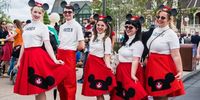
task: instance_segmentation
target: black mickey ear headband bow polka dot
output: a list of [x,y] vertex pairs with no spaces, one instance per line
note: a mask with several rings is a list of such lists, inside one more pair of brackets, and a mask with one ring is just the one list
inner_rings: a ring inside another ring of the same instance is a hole
[[112,21],[112,17],[110,16],[105,16],[96,14],[92,17],[96,20],[101,20],[107,23],[111,22]]
[[159,10],[165,11],[166,12],[171,16],[176,16],[178,13],[176,9],[174,8],[170,8],[170,7],[165,5],[161,5],[159,8]]
[[134,15],[134,16],[131,14],[127,14],[126,17],[127,20],[130,21],[139,21],[140,23],[144,23],[144,17],[142,16],[138,16]]
[[38,2],[35,2],[35,0],[29,0],[28,5],[31,7],[37,6],[41,7],[45,10],[48,10],[49,9],[49,5],[46,3],[43,4]]

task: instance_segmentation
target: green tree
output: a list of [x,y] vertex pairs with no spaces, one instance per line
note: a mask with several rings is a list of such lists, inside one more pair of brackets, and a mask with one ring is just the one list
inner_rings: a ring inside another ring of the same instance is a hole
[[11,16],[6,15],[3,11],[0,11],[0,16],[1,14],[0,19],[0,23],[1,21],[12,22],[11,18],[9,17]]
[[50,24],[49,16],[48,16],[47,12],[45,12],[43,20],[44,24],[47,24],[45,25]]

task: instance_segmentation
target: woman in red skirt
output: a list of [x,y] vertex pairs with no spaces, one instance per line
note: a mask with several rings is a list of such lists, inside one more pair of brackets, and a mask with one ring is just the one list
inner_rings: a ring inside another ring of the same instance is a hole
[[110,31],[111,28],[110,27],[107,22],[111,21],[111,17],[109,16],[100,16],[96,14],[94,17],[97,21],[96,25],[94,27],[94,32],[90,42],[90,46],[89,50],[90,50],[88,58],[86,63],[85,70],[83,86],[82,90],[82,94],[86,96],[96,96],[97,98],[97,100],[104,100],[104,96],[103,95],[111,92],[114,88],[116,86],[116,82],[115,77],[113,73],[113,70],[110,64],[110,60],[111,48],[112,48],[111,44],[111,40],[109,37],[111,32]]
[[[61,66],[61,64],[65,64],[61,60],[57,60],[55,56],[51,45],[49,41],[49,32],[47,26],[46,26],[40,21],[43,17],[45,11],[43,11],[48,9],[48,4],[42,4],[35,2],[32,0],[28,2],[31,7],[32,7],[31,11],[32,19],[32,23],[26,25],[23,30],[23,40],[24,44],[21,48],[20,54],[18,62],[16,66],[19,66],[19,69],[16,80],[16,83],[14,87],[14,93],[16,93],[22,95],[27,95],[36,94],[35,99],[38,100],[46,100],[46,98],[45,91],[49,90],[56,86],[67,76],[63,66]],[[46,51],[41,48],[44,43]]]
[[6,28],[8,33],[5,39],[0,40],[6,44],[3,46],[3,55],[1,59],[2,60],[1,65],[2,68],[3,66],[3,76],[7,76],[7,74],[5,72],[9,71],[7,70],[9,65],[9,62],[11,58],[13,46],[14,36],[16,36],[16,33],[14,29],[14,25],[11,23],[7,23]]
[[146,91],[144,89],[144,81],[143,83],[144,77],[143,68],[141,67],[140,60],[141,57],[144,49],[144,47],[140,39],[141,35],[141,25],[140,21],[142,17],[137,16],[133,16],[130,14],[128,14],[127,17],[128,20],[126,21],[125,26],[125,33],[124,37],[125,37],[122,43],[122,47],[119,49],[118,53],[119,63],[116,70],[116,74],[117,86],[114,92],[112,93],[111,100],[139,100],[143,99],[148,96],[147,95]]
[[162,6],[159,8],[161,8],[158,12],[156,18],[157,27],[153,32],[147,43],[147,47],[148,47],[150,51],[146,69],[145,73],[146,75],[146,89],[149,94],[150,95],[154,97],[154,100],[167,100],[168,98],[169,97],[182,95],[186,92],[184,92],[184,87],[181,79],[183,74],[182,63],[179,50],[180,47],[179,40],[176,33],[172,30],[171,26],[172,16],[175,16],[177,13],[175,9],[172,9],[166,6]]

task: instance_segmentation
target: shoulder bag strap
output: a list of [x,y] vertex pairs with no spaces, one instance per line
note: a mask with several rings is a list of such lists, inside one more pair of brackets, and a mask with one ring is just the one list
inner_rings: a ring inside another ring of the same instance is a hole
[[167,29],[163,31],[150,42],[149,48],[149,52],[150,52],[150,48],[153,41],[160,36],[165,32],[169,29]]

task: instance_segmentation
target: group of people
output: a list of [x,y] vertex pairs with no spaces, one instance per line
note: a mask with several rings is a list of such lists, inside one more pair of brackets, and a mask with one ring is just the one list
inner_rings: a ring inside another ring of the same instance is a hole
[[[0,33],[1,33],[0,38],[1,38],[0,43],[1,41],[1,46],[0,50],[1,50],[0,58],[1,60],[1,64],[0,68],[1,72],[0,75],[3,75],[5,77],[9,75],[10,75],[11,72],[13,68],[15,63],[17,60],[19,56],[20,49],[23,41],[22,40],[22,23],[18,20],[14,20],[13,23],[8,23],[4,21],[1,22]],[[7,71],[7,75],[6,73]]]
[[[181,80],[183,73],[182,64],[179,50],[180,46],[178,36],[170,27],[172,16],[176,15],[172,9],[166,6],[162,6],[158,12],[155,19],[156,25],[156,29],[149,31],[152,34],[143,43],[142,38],[142,22],[143,18],[139,16],[133,16],[129,13],[126,17],[124,36],[120,49],[118,51],[118,55],[119,63],[115,72],[110,63],[113,48],[112,31],[110,23],[112,20],[111,16],[104,16],[96,14],[92,16],[96,20],[92,28],[92,32],[90,41],[87,41],[88,43],[87,59],[85,63],[82,90],[82,95],[87,96],[96,96],[97,100],[105,100],[104,95],[109,94],[111,100],[147,100],[149,96],[153,96],[155,100],[166,100],[170,97],[177,96],[185,94],[184,87]],[[21,41],[20,48],[21,46],[19,57],[15,66],[19,69],[14,88],[14,93],[22,95],[30,95],[35,94],[35,100],[46,100],[46,96],[45,92],[57,86],[61,100],[76,100],[76,88],[77,90],[76,81],[76,51],[85,49],[84,35],[80,24],[73,19],[74,14],[74,8],[63,1],[60,6],[64,8],[63,15],[66,21],[59,28],[59,33],[58,37],[59,43],[57,51],[55,53],[50,42],[48,27],[43,24],[42,20],[44,13],[48,8],[48,4],[43,4],[30,0],[28,5],[31,6],[31,12],[32,22],[26,25],[23,29],[19,29],[22,33],[23,44]],[[144,49],[150,50],[142,59]],[[8,31],[9,35],[13,32]],[[44,45],[45,50],[41,47]]]

